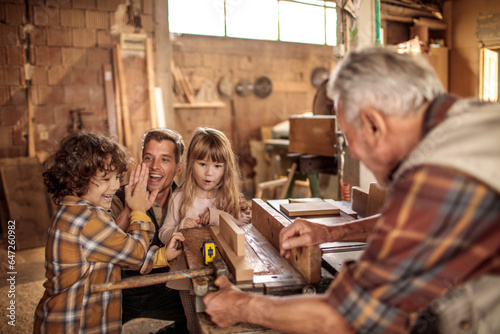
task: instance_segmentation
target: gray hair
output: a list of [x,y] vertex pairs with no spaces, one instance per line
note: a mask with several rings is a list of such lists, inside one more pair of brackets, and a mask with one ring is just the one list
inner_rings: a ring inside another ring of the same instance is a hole
[[444,94],[444,89],[434,70],[423,56],[419,54],[399,54],[395,48],[372,46],[349,52],[345,59],[340,62],[330,77],[327,88],[327,94],[334,101],[336,109],[340,100],[343,104],[344,116],[348,123],[355,126],[359,124],[360,111],[364,108],[370,106],[388,116],[406,116],[418,109],[423,103],[431,101],[438,96]]

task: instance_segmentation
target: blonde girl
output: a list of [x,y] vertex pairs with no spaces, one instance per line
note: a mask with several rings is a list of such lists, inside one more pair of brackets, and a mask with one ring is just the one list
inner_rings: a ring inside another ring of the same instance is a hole
[[[224,212],[229,213],[239,226],[250,222],[250,214],[247,202],[239,191],[240,177],[235,155],[232,150],[230,142],[223,132],[212,128],[198,128],[195,133],[188,147],[184,180],[179,188],[173,195],[168,207],[167,214],[163,224],[159,231],[159,239],[164,243],[168,243],[173,233],[185,228],[194,228],[219,224],[219,213]],[[200,331],[197,326],[196,313],[194,306],[194,297],[190,291],[191,287],[189,279],[167,282],[168,287],[179,290],[188,323],[188,328],[192,334]],[[187,269],[183,256],[179,256],[177,264],[172,270],[180,270]]]
[[228,212],[239,226],[250,222],[250,216],[247,203],[239,191],[240,178],[235,156],[232,150],[230,142],[223,132],[212,128],[197,128],[188,148],[184,181],[174,194],[169,206],[165,220],[159,232],[159,237],[162,242],[169,242],[172,233],[184,228],[192,228],[210,225],[218,225],[219,213]]

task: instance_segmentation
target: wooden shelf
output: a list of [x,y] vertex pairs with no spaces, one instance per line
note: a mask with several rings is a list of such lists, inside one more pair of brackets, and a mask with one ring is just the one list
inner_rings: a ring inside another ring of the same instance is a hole
[[222,108],[226,106],[225,103],[221,102],[209,102],[205,103],[173,103],[173,108],[180,109],[189,109],[208,108]]

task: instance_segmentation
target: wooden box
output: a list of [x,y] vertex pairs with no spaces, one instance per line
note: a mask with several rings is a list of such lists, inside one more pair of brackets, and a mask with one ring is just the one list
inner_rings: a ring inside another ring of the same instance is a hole
[[336,156],[336,116],[332,115],[298,116],[290,116],[289,150],[290,153],[297,153],[326,156]]

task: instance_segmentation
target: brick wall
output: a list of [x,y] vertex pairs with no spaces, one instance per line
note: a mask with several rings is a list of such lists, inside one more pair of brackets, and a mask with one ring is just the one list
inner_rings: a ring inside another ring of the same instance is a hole
[[[36,153],[43,159],[47,151],[67,133],[71,124],[70,109],[84,108],[83,122],[85,127],[107,132],[107,116],[104,91],[103,74],[103,64],[112,64],[112,47],[120,39],[110,33],[115,20],[115,10],[126,0],[0,0],[0,157],[27,156],[27,104],[26,75],[23,64],[27,63],[24,24],[30,21],[34,24],[29,39],[31,47],[29,48],[32,77],[31,94],[34,116]],[[143,0],[141,17],[145,32],[152,34],[152,0]],[[144,119],[146,114],[134,109],[132,104],[132,118]],[[138,92],[132,84],[129,89]]]
[[175,63],[190,80],[196,90],[204,79],[211,81],[215,87],[222,76],[229,76],[235,85],[242,79],[248,79],[252,84],[261,76],[266,76],[271,80],[273,87],[272,92],[267,98],[259,98],[253,93],[247,96],[241,96],[235,93],[232,97],[234,110],[231,110],[230,99],[219,98],[226,104],[221,108],[173,108],[177,118],[178,129],[188,143],[196,127],[203,126],[215,127],[225,132],[232,141],[234,150],[241,155],[240,159],[243,163],[243,170],[246,175],[252,174],[250,164],[244,162],[251,157],[249,143],[251,139],[260,139],[260,129],[264,126],[272,126],[287,120],[289,116],[311,111],[316,88],[311,84],[311,74],[316,67],[332,68],[334,60],[332,48],[328,46],[240,39],[184,35],[173,38],[173,58]]
[[[70,110],[84,107],[83,123],[88,128],[107,132],[107,116],[102,65],[112,63],[112,50],[119,37],[110,33],[115,21],[115,11],[125,0],[0,0],[0,157],[27,156],[27,102],[24,66],[26,59],[23,27],[28,12],[34,28],[30,37],[30,58],[32,66],[32,100],[34,115],[36,153],[42,160],[52,146],[66,134],[71,123]],[[248,140],[260,137],[260,127],[274,125],[287,119],[291,115],[310,110],[316,89],[311,83],[310,78],[313,69],[318,66],[330,68],[333,57],[331,47],[301,44],[185,35],[173,39],[173,58],[176,64],[191,81],[196,90],[203,80],[210,80],[215,86],[222,75],[230,75],[235,84],[241,79],[247,78],[253,83],[259,76],[266,75],[273,82],[273,93],[263,100],[252,94],[246,97],[234,95],[234,112],[228,99],[224,108],[188,109],[174,109],[175,126],[189,142],[193,130],[199,126],[213,126],[227,133],[234,143],[239,139],[238,153],[249,154]],[[126,78],[132,131],[132,142],[139,149],[140,137],[149,126],[147,83],[144,54],[125,50],[122,55]],[[154,0],[140,0],[143,32],[154,36]],[[164,101],[165,105],[176,101]],[[234,127],[234,115],[237,121]]]

